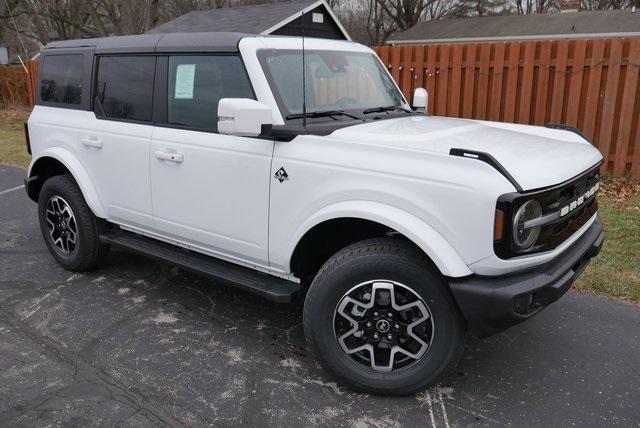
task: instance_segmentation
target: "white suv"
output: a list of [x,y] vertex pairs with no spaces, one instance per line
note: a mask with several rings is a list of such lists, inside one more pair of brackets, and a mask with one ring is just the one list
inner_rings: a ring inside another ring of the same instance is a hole
[[43,51],[36,107],[28,120],[27,137],[33,157],[26,181],[27,194],[38,203],[42,234],[54,258],[67,269],[81,272],[98,266],[113,245],[141,253],[210,276],[278,302],[288,302],[297,294],[305,295],[304,327],[308,342],[323,366],[356,389],[385,394],[408,394],[432,384],[459,356],[465,329],[481,336],[495,333],[532,316],[564,294],[603,244],[596,199],[602,155],[575,130],[560,126],[539,127],[426,116],[424,90],[418,88],[412,110],[383,65],[369,48],[348,42],[290,37],[266,37],[227,33],[194,33],[133,36],[53,42]]

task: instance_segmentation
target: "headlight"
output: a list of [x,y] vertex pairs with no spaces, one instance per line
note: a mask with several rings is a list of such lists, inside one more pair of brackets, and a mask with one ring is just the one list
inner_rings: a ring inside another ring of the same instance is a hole
[[532,246],[537,240],[541,230],[541,226],[530,226],[525,228],[525,223],[532,220],[542,217],[542,209],[540,204],[537,200],[533,199],[524,203],[517,211],[513,219],[513,239],[515,244],[521,249],[526,249]]

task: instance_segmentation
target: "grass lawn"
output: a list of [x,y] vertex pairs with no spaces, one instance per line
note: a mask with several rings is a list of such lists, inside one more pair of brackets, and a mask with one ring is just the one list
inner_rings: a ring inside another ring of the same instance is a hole
[[603,220],[605,232],[605,244],[598,257],[593,260],[575,285],[577,290],[596,294],[633,303],[640,304],[640,181],[626,178],[614,178],[608,177],[603,180],[602,193],[598,196],[599,206],[599,212]]
[[0,110],[0,163],[18,166],[26,169],[30,160],[30,156],[26,151],[23,125],[27,116],[26,112],[10,110]]
[[[603,219],[605,228],[605,245],[599,256],[590,264],[575,286],[577,290],[633,303],[640,304],[640,181],[627,178],[605,178],[599,198],[600,207],[599,212]],[[6,113],[0,110],[0,163],[9,164],[26,168],[30,158],[25,149],[23,127],[26,113],[20,112]]]

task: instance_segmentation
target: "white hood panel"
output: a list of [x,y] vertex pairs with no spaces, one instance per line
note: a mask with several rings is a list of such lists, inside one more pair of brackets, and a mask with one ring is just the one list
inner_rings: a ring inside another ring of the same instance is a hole
[[451,148],[458,148],[488,153],[494,157],[515,179],[525,191],[557,184],[572,178],[601,161],[602,157],[599,151],[584,139],[572,132],[533,126],[471,120],[424,116],[411,116],[411,117],[377,121],[340,129],[332,133],[329,137],[355,143],[390,146],[409,150],[426,151],[448,154]]

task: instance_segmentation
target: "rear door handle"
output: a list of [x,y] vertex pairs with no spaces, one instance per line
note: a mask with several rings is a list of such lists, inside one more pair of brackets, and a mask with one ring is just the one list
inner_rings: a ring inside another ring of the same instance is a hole
[[84,146],[96,148],[100,149],[103,146],[102,141],[95,137],[90,137],[88,138],[82,138],[80,141]]
[[154,154],[156,158],[163,160],[179,163],[182,163],[184,158],[182,154],[173,152],[161,151],[156,151]]

